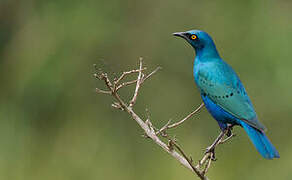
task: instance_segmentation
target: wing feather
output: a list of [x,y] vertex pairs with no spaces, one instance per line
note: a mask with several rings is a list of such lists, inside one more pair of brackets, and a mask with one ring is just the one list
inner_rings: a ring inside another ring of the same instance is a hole
[[214,63],[210,64],[206,64],[199,69],[196,75],[198,76],[196,82],[203,93],[208,96],[211,100],[229,113],[235,116],[235,117],[244,121],[250,125],[260,130],[265,130],[265,127],[258,121],[256,113],[250,100],[240,80],[236,74],[231,67],[222,61],[216,64]]

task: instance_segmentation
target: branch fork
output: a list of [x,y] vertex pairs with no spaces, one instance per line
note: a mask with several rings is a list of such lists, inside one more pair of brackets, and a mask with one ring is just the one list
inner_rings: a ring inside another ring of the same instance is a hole
[[[144,121],[134,112],[133,108],[137,100],[138,95],[141,87],[144,82],[155,74],[162,67],[158,67],[148,74],[144,72],[148,69],[145,67],[143,67],[143,60],[141,57],[139,60],[139,68],[132,70],[123,72],[119,77],[114,78],[114,80],[110,80],[106,73],[102,71],[95,66],[95,68],[98,73],[94,74],[95,78],[104,82],[106,86],[106,90],[96,88],[96,92],[98,93],[110,95],[116,100],[113,102],[112,107],[119,109],[128,113],[138,124],[142,128],[144,132],[143,136],[149,138],[160,147],[178,161],[185,167],[190,170],[202,180],[208,180],[206,174],[211,165],[211,163],[215,158],[215,147],[219,145],[224,143],[235,135],[232,135],[223,140],[223,138],[227,131],[221,132],[220,135],[212,145],[213,145],[214,150],[206,152],[203,157],[196,166],[193,165],[193,161],[192,157],[188,157],[184,151],[178,143],[176,137],[172,138],[167,134],[167,130],[178,127],[193,116],[194,114],[198,113],[201,108],[205,106],[203,102],[202,104],[180,121],[171,124],[170,120],[160,129],[155,128],[151,122],[149,114],[146,120]],[[136,84],[134,92],[132,97],[127,103],[122,99],[118,93],[119,90],[128,86]],[[129,76],[133,74],[138,74],[136,79],[130,81],[122,82],[126,76]],[[162,141],[159,136],[163,138],[167,139],[167,143]]]

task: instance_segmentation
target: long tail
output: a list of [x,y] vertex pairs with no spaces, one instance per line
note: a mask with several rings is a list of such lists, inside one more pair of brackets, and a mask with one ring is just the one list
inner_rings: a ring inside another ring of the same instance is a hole
[[242,121],[241,120],[241,124],[244,129],[248,135],[250,139],[256,148],[257,150],[264,158],[269,159],[278,158],[280,157],[278,152],[276,149],[269,140],[265,134],[265,133],[258,130],[250,126],[246,123]]

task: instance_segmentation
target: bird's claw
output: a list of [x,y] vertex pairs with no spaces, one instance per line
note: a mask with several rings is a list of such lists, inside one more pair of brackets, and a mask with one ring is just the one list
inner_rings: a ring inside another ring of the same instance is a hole
[[227,136],[228,137],[232,136],[232,132],[231,129],[227,129],[226,137]]
[[209,154],[208,153],[210,154],[210,158],[212,161],[216,161],[217,160],[215,156],[215,147],[213,146],[209,146],[211,147],[206,148],[205,154]]
[[228,124],[227,129],[226,136],[229,137],[233,135],[232,130],[234,125]]
[[205,151],[205,154],[212,152],[214,152],[214,147],[210,146],[211,147],[207,147]]

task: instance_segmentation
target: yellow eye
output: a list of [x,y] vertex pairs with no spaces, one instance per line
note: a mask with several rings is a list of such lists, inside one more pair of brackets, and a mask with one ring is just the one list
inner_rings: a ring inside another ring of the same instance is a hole
[[197,36],[195,35],[191,35],[191,39],[193,40],[197,39]]

